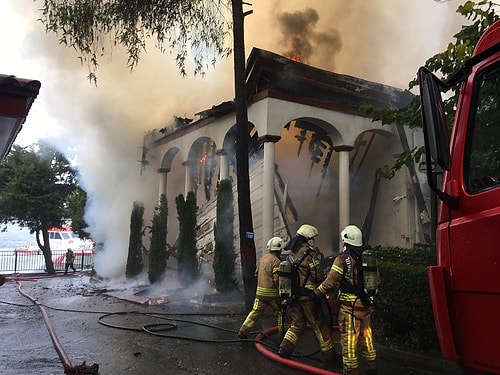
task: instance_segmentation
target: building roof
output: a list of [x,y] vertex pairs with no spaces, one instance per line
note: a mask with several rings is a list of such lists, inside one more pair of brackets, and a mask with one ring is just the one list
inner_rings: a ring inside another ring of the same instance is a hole
[[339,74],[317,68],[262,49],[253,48],[247,62],[247,87],[248,99],[249,103],[258,101],[265,97],[272,97],[329,109],[360,116],[368,116],[360,107],[361,102],[372,106],[377,110],[390,108],[394,109],[404,107],[413,99],[414,95],[407,90],[403,90],[378,83],[347,75]]
[[[317,68],[259,48],[253,48],[247,60],[246,76],[247,100],[250,105],[266,98],[275,98],[363,117],[372,117],[360,106],[361,102],[368,106],[373,106],[376,110],[401,108],[413,101],[414,95],[409,91],[347,75],[339,74]],[[181,127],[175,127],[169,131],[162,132],[163,136],[153,142],[154,147],[173,137],[180,137],[185,133],[208,125],[214,120],[235,111],[235,101],[226,101],[196,113],[199,119]]]
[[10,75],[0,74],[0,163],[5,157],[9,151],[24,123],[33,102],[38,95],[41,84],[38,80],[23,79]]

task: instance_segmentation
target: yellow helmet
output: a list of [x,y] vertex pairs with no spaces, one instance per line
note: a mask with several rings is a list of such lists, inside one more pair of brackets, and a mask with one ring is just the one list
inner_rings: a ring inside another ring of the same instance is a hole
[[282,238],[278,237],[272,237],[267,243],[266,247],[269,252],[275,252],[273,251],[280,252],[281,252],[284,247],[284,242]]
[[304,225],[300,226],[296,233],[296,234],[301,236],[307,239],[308,240],[317,236],[319,232],[318,232],[317,228],[311,225],[307,224],[302,224]]
[[349,244],[356,247],[359,247],[363,245],[363,236],[361,231],[357,226],[353,225],[348,225],[342,230],[341,234],[341,238],[344,243]]

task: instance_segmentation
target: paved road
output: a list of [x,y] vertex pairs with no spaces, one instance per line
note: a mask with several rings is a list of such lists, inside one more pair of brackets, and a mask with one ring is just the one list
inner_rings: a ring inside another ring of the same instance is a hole
[[[77,274],[65,277],[41,278],[20,281],[23,291],[44,305],[58,339],[72,365],[76,366],[86,361],[88,366],[97,362],[100,374],[146,374],[150,375],[169,374],[179,375],[190,374],[208,375],[261,374],[285,375],[305,374],[294,367],[288,367],[265,356],[258,351],[253,342],[241,342],[235,333],[245,316],[242,302],[216,301],[208,302],[200,297],[185,298],[158,305],[147,306],[111,295],[121,293],[132,295],[128,291],[103,289],[103,284],[93,284],[87,275]],[[2,334],[0,341],[0,373],[5,375],[64,374],[60,356],[55,349],[39,308],[18,293],[18,284],[11,281],[0,287],[0,327]],[[381,348],[379,355],[379,373],[386,375],[406,374],[425,375],[440,374],[459,375],[464,373],[448,362],[423,358],[416,359],[406,353]],[[298,362],[317,367],[312,373],[334,374],[342,371],[339,366],[325,365],[318,354],[311,355],[317,346],[311,333],[307,333],[298,348],[299,352],[308,356],[297,358]],[[267,329],[274,325],[274,316],[268,315],[263,318],[258,328]],[[272,335],[264,340],[271,353],[278,345],[277,338]]]

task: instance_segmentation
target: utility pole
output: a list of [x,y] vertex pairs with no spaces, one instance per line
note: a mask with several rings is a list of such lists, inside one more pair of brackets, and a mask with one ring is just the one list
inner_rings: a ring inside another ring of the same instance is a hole
[[248,144],[249,132],[245,68],[246,64],[244,40],[244,17],[253,11],[243,12],[243,0],[232,0],[233,30],[233,44],[235,97],[235,106],[237,133],[236,148],[238,208],[241,263],[246,311],[250,311],[254,301],[257,281],[254,274],[256,266],[256,255],[250,195],[249,176]]

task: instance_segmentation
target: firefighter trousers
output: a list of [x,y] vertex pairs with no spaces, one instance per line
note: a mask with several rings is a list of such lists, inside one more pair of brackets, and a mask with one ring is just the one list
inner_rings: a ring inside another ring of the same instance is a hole
[[366,368],[368,373],[375,373],[377,367],[376,362],[376,351],[373,342],[371,323],[371,309],[366,307],[359,307],[355,306],[351,303],[341,303],[339,311],[339,328],[341,336],[342,355],[343,363],[343,375],[359,375],[358,362],[358,344],[364,358]]
[[239,335],[242,337],[247,337],[251,329],[268,306],[270,306],[274,312],[277,316],[278,330],[282,338],[283,316],[281,306],[281,297],[269,297],[257,296],[254,300],[253,307],[243,323],[239,330]]
[[334,360],[336,356],[330,328],[325,319],[321,310],[321,306],[310,299],[295,301],[288,309],[290,316],[291,324],[285,334],[280,346],[279,353],[282,357],[289,357],[298,343],[299,339],[305,332],[307,322],[309,322],[311,328],[315,335],[320,347],[322,353],[325,360],[330,361]]

